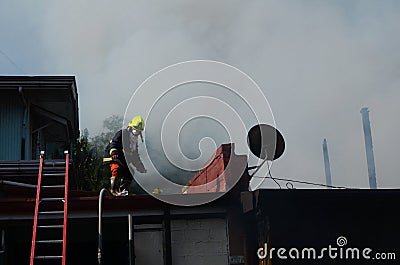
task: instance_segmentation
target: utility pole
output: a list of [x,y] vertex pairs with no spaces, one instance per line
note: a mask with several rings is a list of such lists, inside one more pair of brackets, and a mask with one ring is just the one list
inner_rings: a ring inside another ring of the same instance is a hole
[[368,169],[369,179],[369,184],[371,189],[375,189],[377,188],[375,166],[373,149],[372,138],[370,122],[369,116],[369,112],[368,108],[362,108],[361,110],[363,125],[365,144]]
[[332,183],[331,177],[331,173],[329,157],[327,144],[327,140],[325,138],[323,141],[323,146],[324,164],[325,168],[326,184],[328,189],[331,189]]

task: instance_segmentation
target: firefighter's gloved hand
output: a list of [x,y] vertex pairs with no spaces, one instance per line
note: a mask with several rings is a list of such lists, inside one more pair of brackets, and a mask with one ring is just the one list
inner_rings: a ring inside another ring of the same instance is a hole
[[118,154],[114,154],[111,156],[113,160],[114,160],[118,159]]

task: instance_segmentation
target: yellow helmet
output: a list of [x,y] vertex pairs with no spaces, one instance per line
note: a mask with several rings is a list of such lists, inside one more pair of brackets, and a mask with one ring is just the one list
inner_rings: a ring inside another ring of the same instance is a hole
[[140,116],[136,116],[128,123],[128,127],[131,127],[138,131],[143,131],[145,126],[145,123],[142,117]]

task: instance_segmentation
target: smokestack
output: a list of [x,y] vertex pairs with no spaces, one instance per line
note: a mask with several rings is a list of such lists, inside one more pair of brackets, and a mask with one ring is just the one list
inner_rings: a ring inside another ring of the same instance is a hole
[[369,116],[369,112],[368,108],[362,108],[360,112],[361,112],[362,116],[363,126],[365,142],[366,154],[368,168],[369,180],[369,184],[371,189],[375,189],[377,188],[375,166],[372,139],[370,121]]
[[331,176],[330,162],[329,159],[327,143],[326,139],[325,138],[323,141],[323,147],[324,163],[325,167],[326,183],[328,189],[332,189],[331,188],[330,186],[332,185]]

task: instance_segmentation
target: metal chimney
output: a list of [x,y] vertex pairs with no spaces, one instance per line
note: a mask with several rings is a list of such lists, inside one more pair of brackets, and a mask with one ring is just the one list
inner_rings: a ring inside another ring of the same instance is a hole
[[330,162],[329,159],[327,143],[326,139],[324,139],[323,142],[323,147],[324,163],[325,167],[326,183],[328,189],[332,189],[331,188],[330,186],[332,185],[331,176]]
[[375,166],[372,139],[370,121],[369,116],[369,112],[368,108],[362,108],[360,112],[362,115],[363,126],[365,142],[366,154],[368,168],[369,180],[369,184],[371,189],[375,189],[377,188]]

